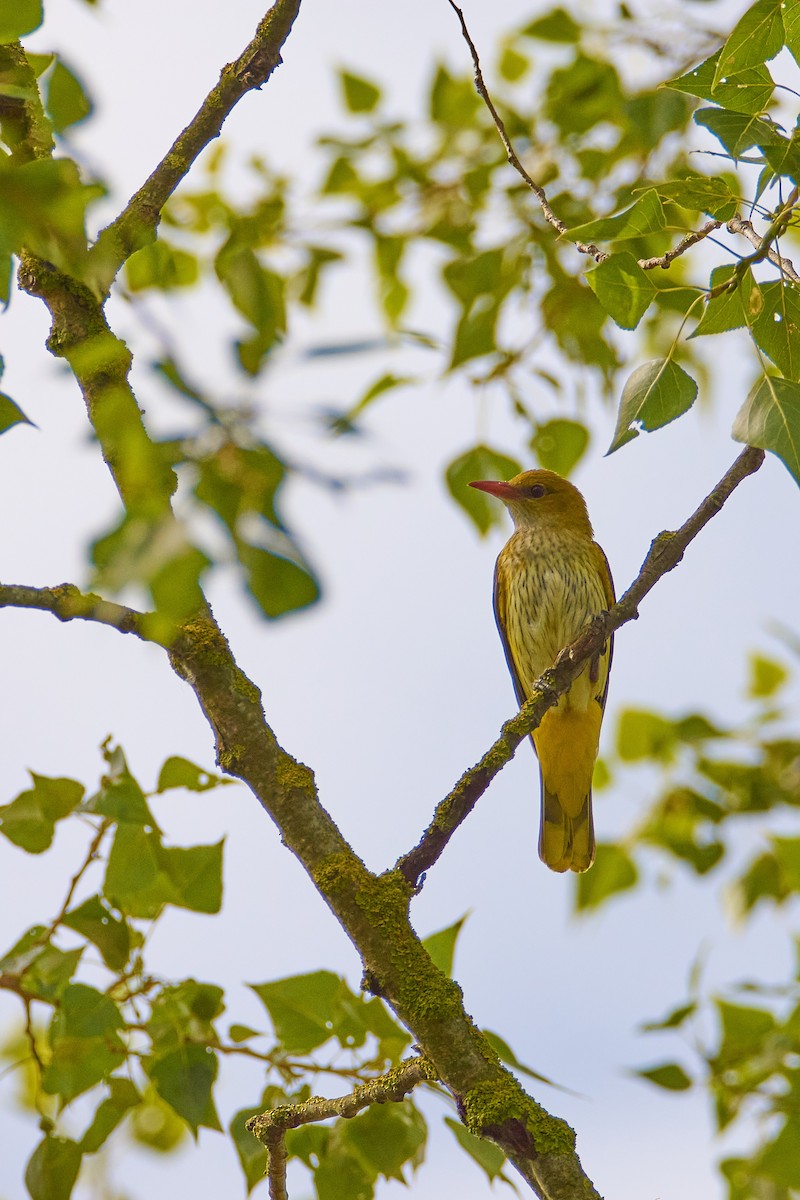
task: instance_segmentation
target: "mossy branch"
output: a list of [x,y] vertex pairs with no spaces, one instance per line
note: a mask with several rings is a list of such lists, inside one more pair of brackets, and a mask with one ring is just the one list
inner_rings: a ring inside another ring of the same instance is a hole
[[0,608],[12,607],[50,612],[61,621],[81,620],[93,622],[111,627],[122,633],[134,634],[143,640],[155,640],[150,634],[147,619],[149,615],[105,599],[93,593],[83,593],[73,584],[65,583],[51,587],[41,588],[12,584],[0,584]]
[[193,119],[177,138],[165,156],[115,220],[101,232],[90,254],[107,288],[131,253],[152,239],[159,223],[164,205],[202,152],[220,133],[225,120],[238,102],[250,91],[264,85],[281,61],[281,51],[299,11],[301,0],[277,0],[259,23],[252,40],[237,59],[223,68],[218,83],[206,97]]
[[716,486],[686,522],[675,532],[663,532],[654,539],[637,577],[619,601],[606,613],[599,615],[571,645],[562,650],[554,664],[536,681],[530,697],[515,716],[503,725],[499,737],[476,765],[469,769],[436,808],[433,819],[417,845],[397,861],[396,867],[415,890],[419,887],[422,876],[439,858],[454,833],[469,814],[492,780],[513,756],[520,743],[540,724],[545,714],[570,686],[589,660],[601,652],[610,635],[624,624],[638,617],[638,606],[662,576],[679,564],[687,547],[713,516],[717,514],[738,484],[760,467],[765,457],[763,450],[746,447]]
[[405,1060],[385,1074],[355,1088],[351,1093],[332,1099],[313,1097],[304,1103],[278,1106],[250,1119],[246,1126],[268,1150],[268,1162],[267,1171],[270,1200],[286,1200],[286,1159],[285,1134],[288,1130],[338,1117],[349,1119],[373,1104],[402,1101],[419,1083],[436,1080],[436,1071],[422,1055]]

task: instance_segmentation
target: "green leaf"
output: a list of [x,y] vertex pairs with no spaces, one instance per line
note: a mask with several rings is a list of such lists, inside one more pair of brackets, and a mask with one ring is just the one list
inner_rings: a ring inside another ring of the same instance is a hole
[[732,31],[720,52],[714,76],[714,86],[718,85],[729,77],[747,68],[758,66],[771,59],[783,48],[784,34],[782,14],[783,0],[758,0],[744,14]]
[[530,443],[530,447],[536,456],[541,466],[565,476],[569,476],[586,451],[589,443],[589,430],[580,422],[557,418],[539,425]]
[[267,1150],[246,1127],[247,1121],[263,1112],[263,1106],[239,1110],[232,1119],[229,1126],[229,1132],[237,1153],[245,1178],[248,1196],[258,1183],[265,1178],[267,1167]]
[[778,144],[783,139],[772,124],[755,115],[717,108],[704,108],[696,111],[693,117],[695,123],[708,129],[720,142],[733,159],[738,159],[749,149],[755,146]]
[[728,180],[733,177],[719,176],[708,177],[694,174],[684,176],[655,185],[655,189],[663,198],[674,201],[683,207],[705,213],[714,219],[727,221],[735,214],[739,206],[739,198]]
[[185,1138],[187,1132],[185,1124],[170,1106],[162,1100],[151,1085],[145,1095],[143,1102],[132,1110],[129,1126],[129,1132],[133,1141],[157,1153],[168,1154],[175,1150]]
[[586,280],[603,306],[618,326],[628,331],[636,327],[651,303],[656,290],[649,276],[639,265],[634,255],[627,251],[621,251],[604,260],[595,268],[586,272]]
[[465,76],[460,78],[452,76],[443,64],[438,64],[431,86],[429,104],[429,114],[432,121],[459,132],[472,126],[482,106],[482,102],[476,92],[472,80]]
[[554,70],[550,75],[545,96],[545,114],[566,134],[585,134],[596,125],[607,120],[616,122],[624,97],[618,74],[611,64],[579,53],[568,66]]
[[102,749],[107,766],[107,773],[102,777],[100,790],[83,804],[83,811],[108,818],[119,823],[129,823],[158,829],[155,820],[148,806],[142,789],[130,773],[123,750],[118,746],[112,747],[107,741]]
[[747,693],[750,698],[761,699],[772,698],[783,686],[789,678],[789,673],[783,664],[754,652],[749,658],[749,679]]
[[734,420],[732,435],[736,441],[767,450],[775,454],[782,460],[798,483],[800,483],[800,383],[765,375],[754,387]]
[[81,269],[87,252],[87,242],[84,224],[85,211],[88,205],[103,194],[103,189],[95,184],[83,184],[76,164],[68,158],[42,158],[12,167],[4,157],[0,162],[0,250],[18,253],[26,248],[62,269],[74,271]]
[[238,556],[244,570],[247,589],[265,617],[274,619],[296,612],[317,602],[320,596],[319,583],[309,568],[299,557],[295,559],[271,552],[259,546],[237,539]]
[[515,83],[522,79],[531,67],[530,59],[521,54],[510,45],[506,45],[502,49],[498,65],[498,72],[503,79],[511,83]]
[[14,41],[32,32],[42,24],[43,18],[43,9],[42,0],[0,0],[0,43],[6,43]]
[[775,1138],[768,1142],[756,1157],[756,1168],[759,1173],[766,1176],[780,1187],[793,1190],[800,1189],[800,1158],[796,1150],[800,1144],[800,1118],[793,1112],[787,1119]]
[[558,1084],[551,1079],[520,1062],[507,1042],[498,1035],[488,1030],[482,1030],[484,1035],[491,1046],[502,1062],[512,1067],[516,1070],[549,1086],[559,1088]]
[[663,1018],[657,1021],[643,1023],[639,1028],[645,1032],[656,1032],[680,1027],[688,1017],[692,1016],[697,1011],[697,1003],[691,1002],[673,1009]]
[[208,1047],[200,1045],[185,1045],[167,1054],[146,1063],[147,1072],[160,1097],[184,1119],[196,1136],[198,1127],[202,1126],[219,1131],[221,1127],[212,1096],[212,1091],[218,1070],[217,1054]]
[[560,43],[575,43],[579,41],[581,33],[581,28],[567,11],[560,7],[556,7],[523,27],[520,31],[521,35],[532,39]]
[[625,709],[619,715],[616,734],[616,745],[619,758],[624,762],[639,762],[645,760],[652,760],[667,764],[673,760],[677,736],[675,725],[658,714],[647,711],[632,709]]
[[785,44],[797,63],[800,64],[800,9],[797,5],[787,4],[784,9],[783,16]]
[[469,914],[465,913],[461,918],[451,925],[425,938],[422,943],[427,952],[439,970],[449,977],[452,977],[454,956],[457,939]]
[[[741,277],[735,289],[723,292],[707,300],[702,316],[696,328],[688,337],[692,338],[705,335],[712,335],[751,325],[755,317],[758,306],[763,303],[760,289],[756,287],[749,267]],[[709,283],[711,291],[734,277],[736,268],[732,264],[713,269]]]
[[58,56],[52,69],[47,76],[45,96],[45,106],[55,133],[60,135],[67,128],[80,122],[92,114],[93,106],[81,81],[65,63]]
[[31,772],[34,787],[21,793],[10,803],[0,807],[0,831],[9,841],[30,853],[42,853],[52,844],[56,823],[68,816],[76,809],[82,798],[84,790],[82,784],[67,778],[53,778],[41,776]]
[[27,1165],[25,1173],[25,1184],[32,1200],[69,1200],[80,1170],[82,1154],[80,1148],[73,1140],[47,1135],[36,1147]]
[[679,1064],[669,1063],[648,1068],[644,1068],[636,1071],[636,1075],[647,1080],[661,1088],[673,1091],[684,1091],[690,1089],[693,1081]]
[[342,1122],[338,1131],[340,1144],[349,1150],[365,1171],[374,1178],[380,1176],[406,1183],[402,1169],[404,1165],[418,1166],[422,1161],[427,1135],[425,1120],[411,1101],[397,1103],[371,1106],[354,1118]]
[[579,241],[585,242],[616,241],[640,237],[665,229],[666,223],[663,208],[658,193],[655,189],[649,189],[629,208],[615,216],[602,218],[568,229],[563,236],[574,242]]
[[470,482],[487,479],[509,479],[521,472],[521,467],[518,462],[484,445],[478,445],[453,460],[446,469],[446,482],[451,495],[474,523],[483,536],[494,526],[502,524],[502,506],[493,498],[477,489],[468,487]]
[[83,1093],[108,1076],[125,1061],[126,1052],[118,1031],[124,1027],[124,1020],[116,1004],[107,996],[84,984],[74,983],[65,989],[50,1025],[49,1038],[52,1053],[43,1075],[42,1086],[47,1093],[60,1096],[64,1103]]
[[214,774],[179,756],[171,756],[164,763],[159,774],[156,792],[161,793],[174,788],[183,788],[196,792],[202,792],[218,786],[232,783],[233,781]]
[[143,247],[130,256],[125,265],[126,282],[132,292],[142,291],[148,288],[156,288],[164,291],[184,287],[192,287],[199,279],[199,266],[196,256],[162,241],[161,239]]
[[4,393],[0,393],[0,434],[4,433],[15,425],[22,423],[30,425],[35,428],[35,424],[30,420],[13,400]]
[[366,113],[374,111],[381,97],[381,90],[376,85],[364,78],[350,73],[344,70],[339,70],[339,76],[344,102],[348,111],[352,113]]
[[76,908],[67,913],[62,920],[62,924],[76,931],[94,943],[100,951],[104,961],[111,970],[120,971],[128,961],[131,947],[130,931],[125,922],[118,919],[99,896],[92,896]]
[[340,977],[328,971],[318,971],[258,985],[249,985],[267,1008],[278,1040],[288,1053],[306,1054],[333,1037],[333,1024],[344,984]]
[[141,1097],[136,1087],[129,1079],[121,1077],[113,1077],[107,1080],[110,1095],[100,1103],[96,1110],[92,1121],[81,1139],[80,1146],[81,1153],[94,1153],[100,1149],[126,1116],[130,1109],[141,1102]]
[[477,1137],[471,1133],[459,1122],[446,1116],[443,1121],[451,1130],[460,1146],[483,1170],[490,1181],[502,1175],[502,1170],[506,1160],[502,1150],[492,1142]]
[[192,979],[188,979],[174,986],[164,986],[152,1001],[151,1014],[147,1024],[147,1031],[151,1039],[154,1053],[159,1058],[186,1043],[215,1043],[218,1037],[213,1022],[224,1012],[223,989],[217,985],[202,983]]
[[693,404],[697,394],[697,384],[685,371],[668,357],[640,365],[626,381],[621,398],[616,429],[612,442],[607,453],[611,453],[635,438],[641,430],[652,431],[662,427],[687,411]]
[[185,848],[168,848],[163,845],[157,831],[121,823],[118,828],[109,856],[103,890],[106,897],[127,916],[151,919],[158,915],[165,903],[199,912],[214,913],[220,911],[222,891],[222,842],[213,845]]
[[720,50],[686,74],[666,83],[667,87],[716,103],[721,106],[741,113],[758,114],[764,110],[773,92],[775,86],[770,74],[762,61],[749,68],[735,74],[728,73],[724,81],[714,82],[721,51]]
[[800,294],[797,289],[779,280],[760,285],[762,305],[752,324],[752,333],[757,344],[771,359],[787,379],[800,381]]
[[575,907],[577,912],[584,912],[598,907],[611,896],[635,886],[638,879],[638,873],[634,862],[622,847],[611,844],[597,844],[595,862],[590,870],[578,876],[575,899]]
[[748,1056],[760,1051],[766,1038],[772,1035],[776,1027],[775,1016],[769,1010],[735,1004],[719,999],[715,1002],[721,1025],[721,1039],[717,1056],[720,1063],[740,1061],[743,1056]]
[[463,311],[457,324],[450,361],[447,368],[451,370],[475,358],[490,354],[497,350],[496,327],[499,311],[498,304],[492,299],[483,295],[472,308]]

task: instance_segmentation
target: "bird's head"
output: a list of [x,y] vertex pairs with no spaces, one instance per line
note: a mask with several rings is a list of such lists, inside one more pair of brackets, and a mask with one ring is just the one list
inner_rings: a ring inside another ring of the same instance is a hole
[[506,505],[517,528],[530,527],[540,529],[568,530],[592,537],[592,529],[583,495],[570,482],[555,472],[544,469],[534,469],[522,473],[507,481],[475,481],[469,485],[498,498]]

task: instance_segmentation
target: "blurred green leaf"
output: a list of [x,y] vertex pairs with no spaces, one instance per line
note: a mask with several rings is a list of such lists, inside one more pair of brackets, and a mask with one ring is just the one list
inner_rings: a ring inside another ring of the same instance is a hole
[[7,805],[0,806],[0,831],[9,841],[30,853],[38,854],[48,849],[52,842],[56,823],[70,815],[81,802],[84,790],[81,784],[71,779],[44,777],[31,772],[34,787],[21,793]]
[[55,133],[60,135],[66,129],[84,120],[92,113],[93,105],[79,77],[65,64],[61,58],[57,57],[52,70],[48,72],[45,90],[45,106]]
[[163,290],[194,286],[199,278],[199,263],[194,255],[158,239],[136,251],[127,261],[125,265],[126,281],[131,291],[135,292],[154,287]]
[[800,383],[771,376],[764,376],[752,389],[734,421],[732,435],[736,441],[771,451],[782,460],[797,482],[800,483]]
[[113,1077],[107,1080],[109,1096],[102,1101],[97,1108],[91,1123],[85,1132],[80,1143],[81,1153],[94,1153],[101,1148],[132,1108],[141,1102],[141,1097],[136,1087],[129,1079],[121,1077]]
[[684,1091],[690,1089],[692,1085],[692,1081],[683,1068],[679,1064],[669,1063],[635,1071],[636,1075],[645,1079],[663,1089],[674,1091]]
[[577,24],[566,10],[560,7],[556,7],[523,27],[520,31],[522,36],[544,41],[569,44],[579,41],[581,33],[581,26]]
[[84,222],[86,207],[103,194],[103,189],[95,184],[83,184],[76,164],[68,158],[48,159],[42,158],[12,167],[5,158],[0,160],[0,251],[19,253],[24,247],[67,271],[80,272],[87,252],[87,243]]
[[623,389],[614,437],[607,453],[612,453],[638,436],[640,431],[653,431],[671,422],[691,407],[697,395],[697,385],[690,375],[669,358],[652,361],[641,365],[628,378]]
[[186,759],[179,756],[170,756],[163,764],[160,771],[156,791],[160,793],[176,788],[184,788],[191,791],[202,792],[223,785],[231,784],[233,781],[209,772]]
[[477,489],[468,487],[470,482],[488,479],[510,479],[522,470],[518,462],[484,445],[478,445],[453,460],[446,469],[446,482],[451,495],[477,527],[482,536],[494,526],[502,523],[502,507],[500,502]]
[[341,69],[339,76],[344,102],[348,111],[352,113],[368,113],[373,111],[381,99],[381,89],[370,81]]
[[755,653],[750,655],[749,662],[749,678],[747,692],[749,697],[759,699],[771,698],[781,689],[789,677],[789,673],[783,664]]
[[520,1062],[507,1042],[498,1035],[488,1030],[483,1030],[482,1032],[493,1049],[503,1063],[528,1076],[559,1090],[565,1090],[551,1079]]
[[427,1135],[427,1128],[424,1119],[412,1102],[407,1100],[402,1102],[371,1106],[353,1118],[342,1122],[338,1134],[341,1144],[349,1150],[360,1165],[372,1178],[382,1177],[407,1183],[402,1168],[407,1164],[414,1168],[422,1162]]
[[640,267],[634,255],[627,250],[612,255],[603,261],[595,268],[586,272],[586,280],[603,306],[618,326],[628,330],[635,329],[650,305],[655,293],[655,288],[647,273]]
[[[3,0],[0,4],[0,43],[6,43],[14,41],[32,32],[40,26],[43,20],[43,9],[42,0]],[[40,1200],[37,1196],[33,1200]]]
[[69,1200],[80,1170],[82,1156],[80,1147],[72,1140],[47,1134],[36,1147],[27,1165],[25,1173],[25,1183],[31,1200]]
[[800,1144],[800,1118],[795,1114],[790,1114],[776,1136],[770,1140],[756,1157],[756,1170],[780,1187],[794,1190],[800,1188],[800,1157],[797,1149]]
[[634,709],[625,709],[619,715],[616,734],[616,746],[618,755],[623,762],[635,762],[645,760],[655,760],[667,763],[672,761],[677,737],[674,723],[656,713]]
[[610,896],[635,886],[638,880],[638,873],[634,862],[623,848],[612,844],[599,843],[596,848],[595,862],[590,870],[578,875],[576,881],[575,906],[576,912],[586,912],[603,904]]
[[545,114],[565,134],[584,134],[601,122],[615,119],[623,102],[623,93],[618,74],[612,64],[578,53],[568,66],[555,69],[550,76],[545,93]]
[[158,829],[140,786],[130,773],[122,747],[112,745],[108,742],[102,747],[107,769],[98,792],[86,800],[81,811],[105,817],[119,823],[129,823]]
[[585,425],[576,421],[557,418],[538,426],[530,444],[531,448],[543,468],[555,471],[564,476],[569,476],[588,448],[589,440],[589,432]]
[[4,393],[0,393],[0,434],[4,433],[14,426],[21,423],[30,425],[35,428],[34,424],[11,398]]

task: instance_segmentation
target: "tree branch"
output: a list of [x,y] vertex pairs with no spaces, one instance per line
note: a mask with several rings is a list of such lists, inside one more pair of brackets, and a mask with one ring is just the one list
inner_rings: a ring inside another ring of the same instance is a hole
[[268,1165],[267,1170],[270,1200],[287,1200],[286,1181],[286,1151],[284,1137],[287,1130],[337,1117],[348,1119],[373,1104],[402,1101],[420,1082],[436,1080],[435,1070],[423,1057],[419,1056],[404,1061],[384,1075],[357,1087],[349,1094],[333,1099],[314,1097],[303,1103],[278,1106],[248,1120],[246,1126],[268,1149]]
[[164,205],[205,147],[219,135],[225,120],[237,103],[250,91],[264,85],[282,60],[280,53],[299,11],[301,0],[277,0],[260,22],[253,38],[237,60],[223,68],[219,82],[208,95],[196,114],[146,181],[133,196],[118,217],[101,232],[89,256],[99,264],[100,274],[107,288],[131,253],[151,240],[159,223]]
[[0,608],[10,607],[39,610],[51,613],[63,622],[77,619],[93,622],[112,627],[123,633],[132,633],[143,640],[163,643],[149,631],[148,619],[150,615],[107,600],[95,594],[82,592],[74,585],[65,583],[54,587],[37,588],[24,585],[0,584]]
[[800,285],[800,277],[791,260],[782,256],[774,249],[768,247],[770,242],[765,242],[765,238],[759,235],[750,222],[741,218],[737,215],[727,222],[726,228],[733,234],[739,234],[745,237],[756,249],[756,255],[748,257],[750,262],[759,261],[765,257],[772,263],[780,268],[783,274],[796,284]]
[[599,615],[572,644],[561,651],[554,665],[537,680],[530,696],[515,717],[503,724],[499,737],[477,764],[467,771],[452,790],[437,806],[433,819],[416,846],[397,861],[396,867],[414,890],[418,890],[423,874],[438,860],[454,833],[469,814],[492,780],[513,756],[518,746],[540,723],[545,714],[578,676],[587,661],[601,652],[610,634],[629,621],[638,618],[638,606],[663,575],[677,566],[689,544],[719,511],[738,484],[760,467],[765,457],[763,450],[746,446],[716,486],[687,521],[676,532],[663,532],[654,539],[638,575],[619,601],[607,613]]

